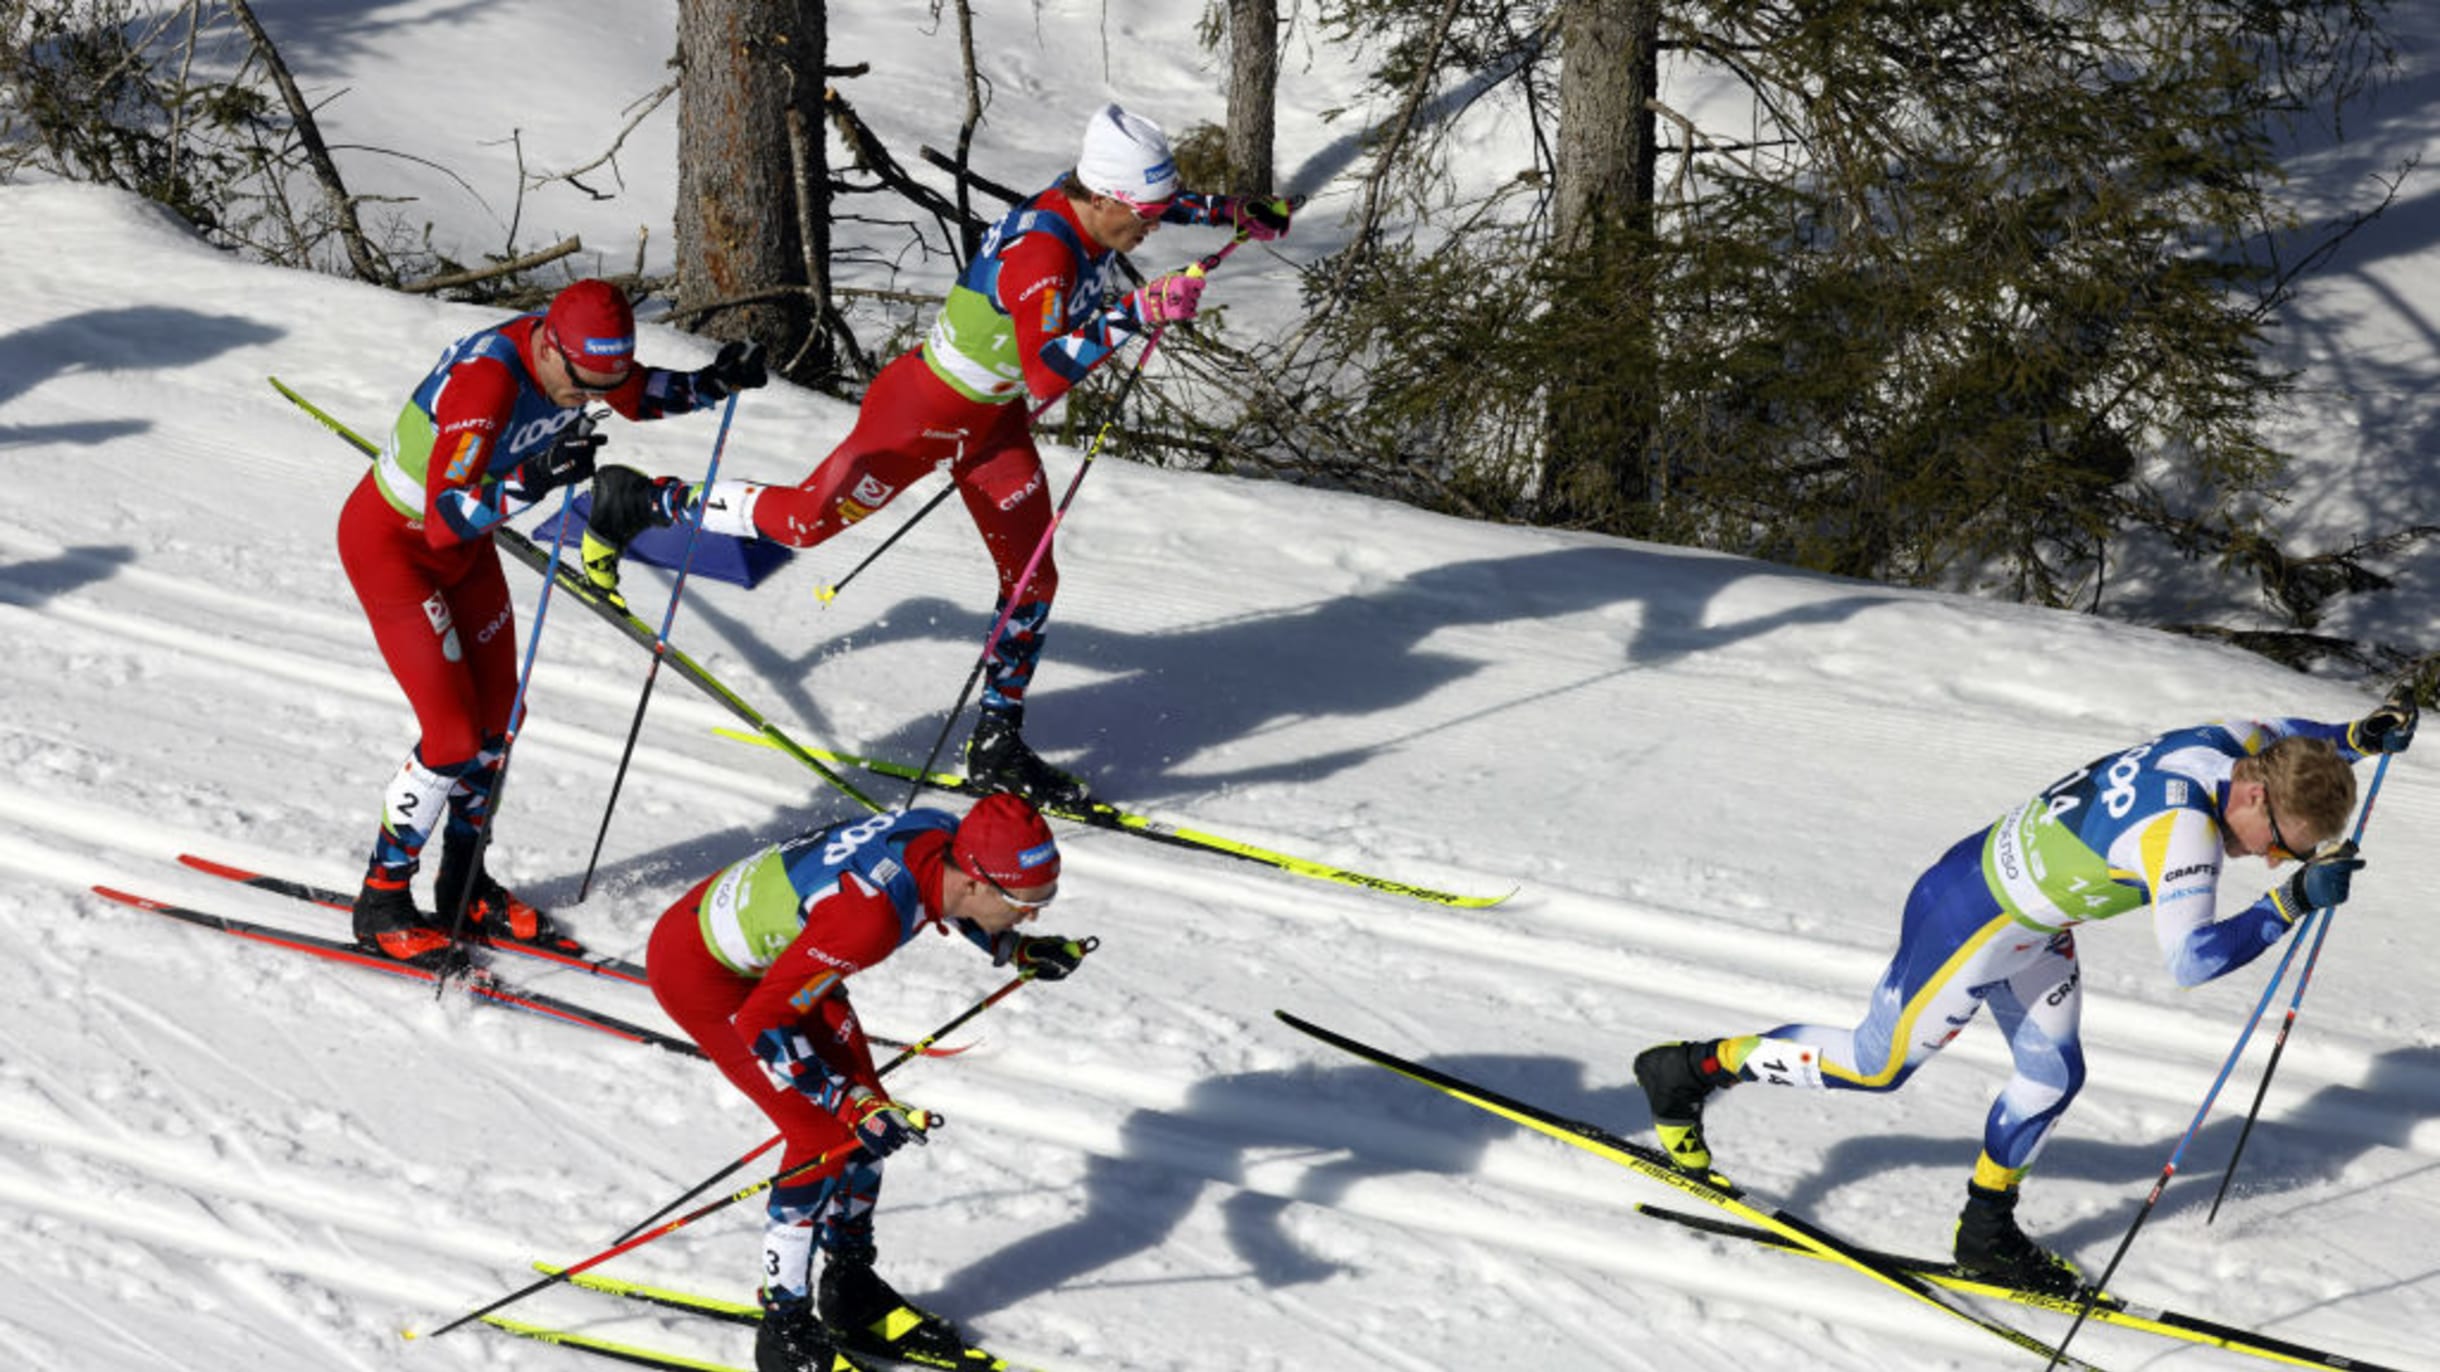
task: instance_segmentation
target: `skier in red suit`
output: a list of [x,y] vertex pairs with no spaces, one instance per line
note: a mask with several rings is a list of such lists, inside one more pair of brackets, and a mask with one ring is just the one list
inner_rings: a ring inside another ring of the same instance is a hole
[[[702,371],[682,372],[636,364],[633,310],[610,283],[589,278],[560,290],[545,312],[524,315],[450,344],[403,408],[379,457],[344,505],[337,532],[340,557],[385,661],[415,711],[420,736],[384,793],[380,826],[354,913],[357,940],[403,961],[447,958],[452,904],[464,895],[468,926],[485,938],[548,944],[565,942],[548,917],[506,891],[481,868],[479,835],[486,825],[518,678],[513,613],[491,534],[498,525],[558,487],[592,478],[600,436],[586,405],[597,400],[631,421],[686,413],[766,381],[758,347],[732,342]],[[436,826],[445,834],[433,917],[419,911],[410,892],[422,851]]]
[[981,716],[967,744],[967,769],[976,782],[1048,805],[1073,807],[1088,801],[1086,785],[1042,761],[1022,738],[1023,707],[1060,577],[1048,550],[1022,587],[1019,581],[1050,524],[1054,505],[1031,430],[1032,415],[1064,393],[1132,337],[1194,317],[1205,281],[1198,272],[1165,275],[1122,295],[1120,261],[1162,223],[1220,226],[1265,241],[1288,233],[1291,207],[1283,200],[1182,191],[1167,139],[1156,124],[1109,104],[1089,120],[1075,169],[999,221],[959,278],[922,347],[896,358],[873,380],[850,435],[797,487],[723,480],[707,493],[620,467],[604,467],[584,552],[587,569],[604,587],[615,587],[619,553],[640,530],[698,512],[706,530],[806,547],[820,543],[881,508],[927,473],[946,464],[998,570],[997,612],[1007,616],[985,677]]

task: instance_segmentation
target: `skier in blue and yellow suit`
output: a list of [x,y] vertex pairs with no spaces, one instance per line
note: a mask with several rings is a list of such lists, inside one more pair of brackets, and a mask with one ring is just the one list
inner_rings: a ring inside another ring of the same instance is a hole
[[[1704,1173],[1712,1164],[1700,1123],[1704,1098],[1739,1081],[1874,1092],[1893,1091],[1989,1004],[2008,1041],[2015,1071],[1992,1106],[1953,1247],[1962,1269],[1994,1280],[2072,1295],[2080,1279],[2075,1267],[2029,1240],[2013,1219],[2018,1185],[2084,1081],[2075,926],[2150,906],[2161,956],[2181,986],[2196,986],[2242,967],[2279,941],[2307,911],[2343,902],[2360,861],[2351,842],[2337,843],[2357,799],[2352,761],[2406,748],[2418,717],[2412,693],[2402,688],[2361,721],[2330,725],[2295,718],[2208,725],[2170,732],[2080,768],[1953,847],[1917,881],[1904,909],[1901,939],[1861,1021],[1849,1029],[1791,1023],[1760,1034],[1654,1046],[1634,1062],[1663,1144],[1681,1169]],[[2222,860],[2255,856],[2304,864],[2291,878],[2232,915],[2215,919]]]

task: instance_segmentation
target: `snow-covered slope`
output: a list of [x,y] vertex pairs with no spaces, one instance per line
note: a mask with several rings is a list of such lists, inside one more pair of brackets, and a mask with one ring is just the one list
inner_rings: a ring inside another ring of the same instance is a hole
[[[2352,715],[2367,698],[2230,652],[2093,620],[1901,592],[1680,550],[1457,522],[1353,498],[1097,463],[1062,534],[1063,595],[1034,709],[1038,742],[1129,802],[1187,823],[1438,886],[1518,894],[1489,913],[1456,913],[1079,832],[1053,926],[1104,940],[1082,976],[1017,994],[973,1026],[973,1052],[906,1068],[899,1087],[954,1125],[894,1169],[880,1221],[888,1274],[1014,1357],[1050,1368],[1980,1368],[2013,1354],[1848,1273],[1674,1233],[1630,1211],[1667,1193],[1284,1031],[1278,1007],[1620,1131],[1648,1125],[1626,1061],[1655,1038],[1851,1014],[1890,944],[1905,887],[1946,844],[2070,766],[2157,728],[2246,711]],[[478,1331],[399,1341],[528,1281],[527,1260],[580,1258],[766,1134],[700,1064],[184,928],[84,893],[98,881],[269,920],[338,922],[179,868],[184,851],[348,886],[410,724],[336,567],[331,524],[360,461],[263,384],[269,373],[375,432],[439,346],[489,316],[221,259],[137,202],[80,187],[0,188],[0,261],[12,308],[0,342],[0,682],[0,1362],[96,1372],[164,1368],[579,1367],[583,1356]],[[2201,1224],[2259,1048],[2120,1276],[2136,1296],[2404,1367],[2425,1366],[2440,1302],[2426,1235],[2440,1215],[2440,1028],[2426,1002],[2440,959],[2421,924],[2440,793],[2413,753],[2391,770],[2368,836],[2371,861],[2329,944],[2228,1213]],[[926,523],[826,609],[815,596],[913,504],[747,591],[695,580],[679,641],[800,737],[907,757],[928,745],[984,630],[989,571],[962,519]],[[2106,1260],[2255,1002],[2269,964],[2192,994],[2173,989],[2139,927],[2088,933],[2092,1081],[2029,1190],[2028,1222],[2091,1264]],[[1716,1116],[1725,1164],[1772,1199],[1880,1246],[1939,1249],[2005,1055],[1979,1026],[1895,1098],[1740,1094]],[[846,811],[781,757],[716,738],[725,713],[662,680],[591,899],[564,912],[587,939],[635,955],[656,913],[696,877],[763,840]],[[546,905],[572,900],[646,659],[564,601],[549,616],[496,854],[503,874]],[[921,1033],[997,983],[970,949],[926,940],[859,982],[859,1006],[882,1032]],[[845,429],[843,406],[777,385],[740,406],[727,469],[793,480]],[[754,1282],[755,1217],[731,1211],[619,1260],[624,1274],[742,1297]],[[742,1363],[743,1334],[560,1290],[523,1313]],[[613,452],[660,471],[700,471],[712,423],[617,426]],[[2077,1347],[2108,1366],[2246,1366],[2099,1328]],[[534,984],[659,1025],[642,991],[562,974]],[[648,358],[691,363],[701,343],[648,329]],[[524,634],[539,584],[513,571]]]

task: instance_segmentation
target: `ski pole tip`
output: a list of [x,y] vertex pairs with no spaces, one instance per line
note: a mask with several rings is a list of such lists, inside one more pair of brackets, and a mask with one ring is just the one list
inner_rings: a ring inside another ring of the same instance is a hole
[[834,585],[826,585],[817,588],[815,592],[817,600],[825,604],[833,600],[838,592],[838,587]]

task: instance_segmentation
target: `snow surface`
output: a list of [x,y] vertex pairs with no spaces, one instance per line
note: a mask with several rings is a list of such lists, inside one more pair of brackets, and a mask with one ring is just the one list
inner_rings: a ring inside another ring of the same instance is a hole
[[[953,1125],[894,1169],[879,1219],[887,1275],[1013,1359],[1044,1368],[1934,1369],[2034,1365],[1980,1333],[1844,1271],[1675,1232],[1631,1212],[1673,1194],[1286,1031],[1277,1008],[1621,1132],[1649,1128],[1627,1061],[1652,1040],[1853,1016],[1890,946],[1906,887],[1948,844],[2071,767],[2160,729],[2233,714],[2359,714],[2369,696],[2225,650],[2110,622],[1827,578],[1683,549],[1459,522],[1369,500],[1098,462],[1061,534],[1063,594],[1035,704],[1035,741],[1128,803],[1178,822],[1420,883],[1516,896],[1490,912],[1458,913],[1079,831],[1052,928],[1104,940],[1082,975],[1015,995],[894,1084]],[[357,877],[381,786],[413,732],[334,559],[333,522],[361,462],[263,384],[269,373],[375,434],[441,346],[497,315],[230,261],[130,198],[75,186],[0,187],[0,618],[8,644],[0,803],[0,1367],[79,1369],[581,1368],[605,1363],[480,1329],[402,1342],[529,1281],[528,1261],[580,1259],[768,1133],[701,1064],[178,926],[85,893],[101,882],[255,918],[337,930],[338,919],[180,868],[183,851],[345,887]],[[2440,950],[2422,927],[2440,795],[2419,752],[2391,767],[2366,839],[2370,863],[2335,928],[2227,1210],[2202,1223],[2268,1046],[2260,1034],[2119,1276],[2134,1297],[2400,1367],[2438,1367],[2440,1214]],[[573,901],[646,659],[564,601],[551,611],[495,853],[499,872],[603,949],[638,956],[657,912],[705,871],[846,807],[783,758],[717,738],[730,716],[664,673],[590,899]],[[544,164],[591,157],[611,108],[658,84],[666,7],[601,0],[578,28],[560,6],[256,4],[346,141],[500,171],[507,128]],[[826,609],[813,596],[913,510],[925,491],[752,591],[693,580],[677,641],[800,739],[920,757],[980,645],[991,578],[963,519],[928,520]],[[2189,994],[2175,989],[2133,918],[2086,933],[2090,1083],[2028,1188],[2027,1223],[2089,1266],[2105,1263],[2205,1095],[2275,960]],[[2006,1055],[1980,1025],[1894,1097],[1741,1091],[1714,1112],[1723,1164],[1765,1197],[1871,1245],[1941,1249]],[[1064,2],[997,19],[990,158],[1056,170],[1087,89],[1189,120],[1219,110],[1176,17]],[[2318,297],[2328,358],[2380,364],[2392,393],[2325,376],[2328,413],[2427,408],[2432,293],[2424,244],[2395,241]],[[926,939],[857,984],[858,1005],[881,1032],[921,1034],[999,983],[964,945]],[[846,406],[778,385],[741,404],[724,471],[793,481],[847,429]],[[608,1271],[742,1299],[755,1284],[759,1218],[749,1205],[637,1250]],[[743,1366],[744,1332],[555,1289],[509,1312]],[[528,204],[526,229],[666,222],[667,113],[631,141],[622,202]],[[906,92],[955,69],[928,28],[882,60],[867,106],[918,138]],[[2258,1366],[2238,1356],[2092,1327],[2076,1349],[2112,1369]],[[658,471],[700,471],[709,417],[614,429],[613,453]],[[1290,85],[1283,168],[1343,158],[1320,79]],[[661,1025],[641,989],[515,968],[531,985]],[[911,18],[835,17],[834,61],[876,57]],[[2343,528],[2393,473],[2304,500]],[[1240,253],[1226,288],[1285,294],[1287,275]],[[648,328],[646,357],[691,366],[708,346]],[[2380,612],[2431,629],[2431,597],[2410,586]],[[2429,464],[2411,423],[2365,449]],[[464,205],[438,208],[466,243],[496,231]],[[512,570],[524,635],[539,583]],[[2231,901],[2271,880],[2235,863]]]

